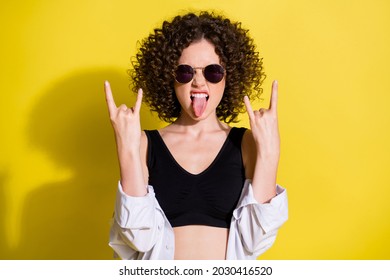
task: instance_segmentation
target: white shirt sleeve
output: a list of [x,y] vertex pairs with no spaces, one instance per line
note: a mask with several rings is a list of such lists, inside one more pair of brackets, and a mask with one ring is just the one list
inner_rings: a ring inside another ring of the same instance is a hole
[[[160,238],[161,230],[164,226],[164,216],[158,205],[154,192],[151,186],[148,186],[148,192],[145,196],[139,197],[135,197],[129,196],[123,192],[121,185],[119,181],[116,201],[114,218],[111,231],[110,242],[110,246],[113,245],[122,243],[123,246],[138,252],[144,253],[150,251]],[[121,252],[117,252],[122,259]],[[131,252],[127,252],[126,255],[131,255]]]
[[275,241],[278,229],[287,221],[288,217],[287,191],[277,184],[277,195],[269,203],[259,204],[254,197],[251,180],[246,180],[240,199],[236,208],[233,213],[232,221],[230,229],[229,244],[228,249],[227,258],[238,259],[251,259],[255,258],[270,248]]

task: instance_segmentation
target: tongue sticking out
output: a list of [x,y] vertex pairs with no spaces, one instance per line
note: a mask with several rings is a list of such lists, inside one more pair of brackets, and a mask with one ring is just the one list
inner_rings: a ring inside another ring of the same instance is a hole
[[202,115],[206,108],[207,102],[207,98],[205,97],[194,97],[192,100],[192,104],[194,112],[196,117],[200,117]]

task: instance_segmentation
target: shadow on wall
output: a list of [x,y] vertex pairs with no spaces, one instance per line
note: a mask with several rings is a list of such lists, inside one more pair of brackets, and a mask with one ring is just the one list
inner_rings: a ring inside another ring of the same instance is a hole
[[[103,84],[106,79],[110,81],[117,104],[124,103],[133,106],[136,97],[128,88],[127,74],[114,71],[95,71],[77,73],[61,80],[43,94],[31,113],[28,134],[32,145],[42,151],[58,166],[72,171],[72,177],[66,181],[43,185],[28,195],[23,210],[21,240],[19,248],[12,254],[17,259],[111,259],[113,255],[108,243],[110,220],[112,216],[119,170],[116,155],[114,135],[109,119],[104,96]],[[160,123],[144,106],[141,117],[143,129],[157,127]]]

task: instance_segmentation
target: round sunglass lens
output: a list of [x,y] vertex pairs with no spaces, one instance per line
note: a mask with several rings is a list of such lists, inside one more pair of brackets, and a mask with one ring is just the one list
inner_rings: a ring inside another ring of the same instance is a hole
[[187,83],[191,81],[193,77],[194,73],[193,69],[191,66],[187,65],[179,65],[176,70],[175,73],[176,77],[176,81],[180,83]]
[[204,75],[207,80],[212,83],[217,83],[221,81],[223,79],[224,75],[224,68],[220,65],[216,64],[212,64],[205,67],[204,71]]

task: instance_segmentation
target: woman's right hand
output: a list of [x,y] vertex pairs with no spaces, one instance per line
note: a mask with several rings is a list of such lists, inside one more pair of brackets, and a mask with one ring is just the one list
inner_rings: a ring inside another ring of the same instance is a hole
[[142,89],[139,89],[136,102],[134,107],[129,108],[124,104],[117,107],[114,100],[109,82],[106,80],[105,85],[106,102],[108,107],[111,122],[114,129],[115,135],[118,151],[118,153],[125,152],[138,152],[140,147],[141,135],[140,112],[143,94]]

